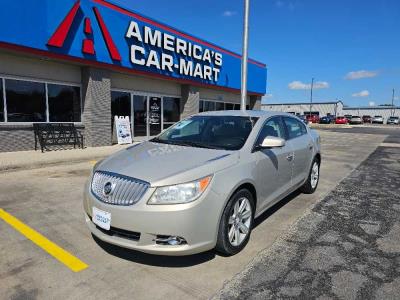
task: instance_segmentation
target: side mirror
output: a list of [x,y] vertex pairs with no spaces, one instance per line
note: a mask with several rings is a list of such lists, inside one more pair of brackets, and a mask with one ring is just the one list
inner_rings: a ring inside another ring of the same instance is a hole
[[281,138],[272,136],[267,136],[263,141],[260,146],[262,148],[274,148],[281,147],[285,146],[285,140]]

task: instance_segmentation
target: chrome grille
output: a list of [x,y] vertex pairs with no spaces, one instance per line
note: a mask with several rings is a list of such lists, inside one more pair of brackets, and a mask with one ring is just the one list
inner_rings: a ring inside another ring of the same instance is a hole
[[[96,171],[93,177],[91,185],[91,189],[94,196],[99,200],[106,203],[116,205],[132,205],[140,200],[149,187],[149,183],[133,178],[114,173],[102,171]],[[105,190],[106,183],[111,186],[111,191],[109,194]]]

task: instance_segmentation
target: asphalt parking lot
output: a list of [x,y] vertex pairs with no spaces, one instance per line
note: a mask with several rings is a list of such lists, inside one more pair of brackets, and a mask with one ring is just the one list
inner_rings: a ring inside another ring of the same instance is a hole
[[350,129],[340,130],[321,130],[323,158],[320,186],[314,195],[293,194],[272,208],[256,221],[256,227],[245,250],[233,257],[223,257],[212,251],[194,256],[182,257],[169,257],[153,256],[108,245],[93,238],[84,224],[84,215],[82,207],[82,188],[93,164],[89,162],[66,164],[37,169],[0,173],[1,188],[0,199],[0,208],[7,212],[83,262],[87,267],[78,272],[74,272],[5,222],[0,220],[1,241],[0,246],[0,298],[9,299],[63,298],[68,299],[85,298],[94,299],[101,298],[160,299],[164,298],[185,299],[205,299],[219,294],[221,287],[248,266],[254,258],[268,250],[280,237],[284,236],[296,220],[308,214],[312,205],[324,199],[345,178],[351,174],[366,159],[373,153],[370,159],[374,159],[375,150],[395,129],[381,130],[372,133],[360,132],[351,133]]

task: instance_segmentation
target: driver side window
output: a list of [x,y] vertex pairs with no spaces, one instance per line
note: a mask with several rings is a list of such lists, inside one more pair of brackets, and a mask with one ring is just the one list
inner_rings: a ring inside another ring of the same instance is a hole
[[267,136],[279,137],[280,138],[285,139],[285,133],[283,125],[280,117],[274,117],[270,119],[263,125],[263,126],[257,139],[256,144],[256,145],[260,145]]

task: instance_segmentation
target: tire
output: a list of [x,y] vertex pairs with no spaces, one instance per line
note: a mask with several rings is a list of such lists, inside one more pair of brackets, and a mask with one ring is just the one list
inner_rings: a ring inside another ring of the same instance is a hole
[[[219,226],[216,248],[215,249],[223,255],[230,256],[238,253],[246,246],[249,240],[253,226],[255,206],[252,194],[246,189],[241,189],[233,194],[227,204],[223,212]],[[243,212],[236,218],[230,218],[234,214],[235,206],[243,203],[243,199],[247,199],[246,208],[243,208]],[[247,235],[243,236],[244,232],[241,225],[245,225],[248,229]],[[234,239],[238,233],[237,240]],[[249,216],[245,219],[244,215]],[[229,238],[233,236],[233,239]]]
[[[308,177],[306,181],[302,187],[300,187],[300,191],[303,193],[308,194],[313,194],[317,188],[318,186],[320,174],[320,163],[319,159],[315,158],[314,159],[312,163],[308,176]],[[315,183],[315,168],[317,169],[317,175],[316,173],[317,178]]]

